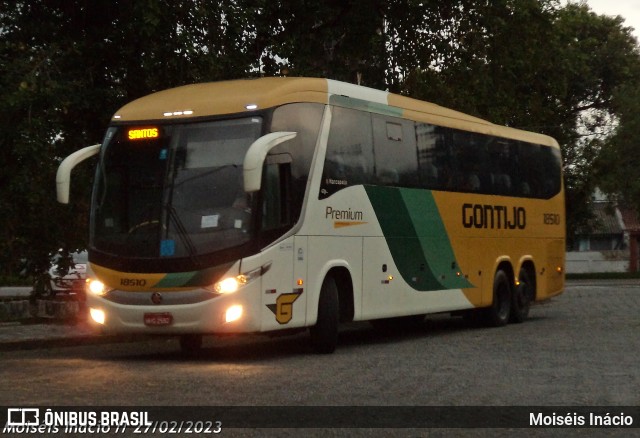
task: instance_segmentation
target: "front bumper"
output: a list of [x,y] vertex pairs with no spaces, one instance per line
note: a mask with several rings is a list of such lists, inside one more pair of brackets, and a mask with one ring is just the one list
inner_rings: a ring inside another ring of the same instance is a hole
[[[87,295],[87,306],[89,310],[96,309],[104,312],[104,324],[99,324],[91,319],[91,323],[106,333],[179,334],[195,333],[208,334],[241,333],[257,332],[261,330],[260,301],[257,289],[249,286],[231,294],[214,294],[207,290],[201,289],[188,290],[131,292],[118,290],[109,292],[105,296]],[[235,321],[227,322],[227,311],[233,306],[242,306],[242,316]]]

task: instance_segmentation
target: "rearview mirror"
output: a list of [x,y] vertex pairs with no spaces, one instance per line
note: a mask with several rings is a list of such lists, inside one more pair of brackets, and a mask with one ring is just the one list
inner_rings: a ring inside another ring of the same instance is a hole
[[99,143],[76,151],[64,159],[60,164],[57,171],[56,177],[57,199],[59,203],[68,204],[69,200],[70,182],[70,176],[71,172],[76,165],[98,153],[101,145]]
[[260,190],[261,186],[263,164],[267,155],[270,150],[279,144],[289,140],[295,138],[297,134],[296,132],[274,132],[261,137],[252,143],[247,152],[244,159],[243,168],[244,191],[248,193]]

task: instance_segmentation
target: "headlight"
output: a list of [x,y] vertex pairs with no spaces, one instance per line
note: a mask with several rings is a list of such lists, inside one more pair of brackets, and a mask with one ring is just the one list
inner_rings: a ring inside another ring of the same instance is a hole
[[88,289],[91,293],[98,296],[102,296],[106,294],[107,290],[105,284],[100,281],[96,279],[86,279],[87,283]]
[[234,278],[230,277],[218,282],[214,286],[214,290],[218,293],[231,293],[235,292],[243,285],[247,283],[246,276],[240,275]]
[[218,282],[213,285],[213,290],[217,293],[223,294],[236,292],[241,287],[253,281],[258,278],[270,269],[272,263],[269,263],[261,267],[237,276],[235,277],[228,277]]

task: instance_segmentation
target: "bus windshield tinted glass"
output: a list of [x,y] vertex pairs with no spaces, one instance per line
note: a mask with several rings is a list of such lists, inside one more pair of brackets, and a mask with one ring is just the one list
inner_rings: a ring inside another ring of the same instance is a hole
[[93,200],[91,238],[93,247],[107,253],[132,257],[193,257],[241,245],[249,240],[252,220],[251,206],[243,190],[242,177],[242,166],[245,154],[252,142],[260,136],[262,119],[256,117],[242,119],[151,127],[116,127],[108,131],[98,168]]

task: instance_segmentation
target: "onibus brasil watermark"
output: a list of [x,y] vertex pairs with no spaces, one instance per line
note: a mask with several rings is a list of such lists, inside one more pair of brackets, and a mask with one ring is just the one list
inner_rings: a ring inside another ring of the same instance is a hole
[[58,433],[97,434],[115,434],[128,432],[138,434],[219,434],[222,430],[222,422],[213,420],[200,420],[196,421],[182,420],[151,420],[147,411],[138,410],[108,411],[97,411],[77,410],[63,411],[50,409],[30,408],[7,408],[7,421],[2,430],[2,434],[54,434]]

